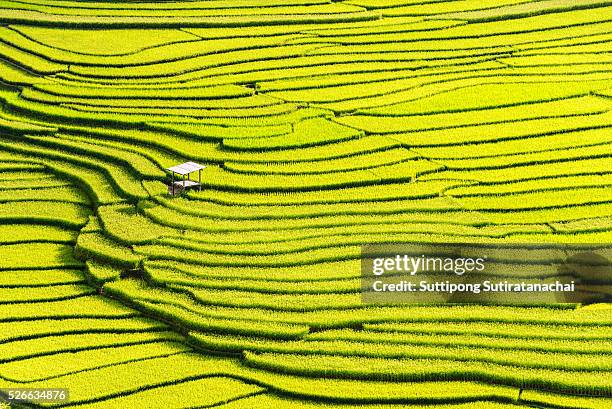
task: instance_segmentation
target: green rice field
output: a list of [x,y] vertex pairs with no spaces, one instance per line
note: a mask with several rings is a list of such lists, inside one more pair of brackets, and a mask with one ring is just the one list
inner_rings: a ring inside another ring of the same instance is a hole
[[[601,0],[186,0],[168,1],[2,0],[0,4],[0,391],[11,388],[69,388],[70,401],[10,403],[11,408],[59,408],[384,409],[612,408],[612,304],[544,304],[528,306],[443,305],[365,305],[361,298],[361,245],[371,243],[612,243],[612,2]],[[166,168],[189,160],[203,164],[202,189],[170,197]]]

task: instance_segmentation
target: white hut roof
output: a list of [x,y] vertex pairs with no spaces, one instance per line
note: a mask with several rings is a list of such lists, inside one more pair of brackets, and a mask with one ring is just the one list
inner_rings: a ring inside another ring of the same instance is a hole
[[194,162],[185,162],[185,163],[178,165],[173,166],[166,169],[168,170],[181,175],[185,175],[205,168],[205,166],[199,164]]

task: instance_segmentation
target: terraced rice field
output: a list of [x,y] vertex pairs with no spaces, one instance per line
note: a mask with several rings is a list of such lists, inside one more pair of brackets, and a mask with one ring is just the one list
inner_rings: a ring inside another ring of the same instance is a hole
[[[495,409],[523,407],[612,409],[612,306],[547,304],[535,307],[363,305],[360,298],[360,243],[511,242],[612,242],[612,4],[598,0],[452,0],[220,0],[147,3],[37,0],[5,0],[0,9],[0,388],[69,387],[70,403],[35,403],[28,407],[131,408],[394,408]],[[169,198],[164,168],[189,160],[205,164],[202,191]]]

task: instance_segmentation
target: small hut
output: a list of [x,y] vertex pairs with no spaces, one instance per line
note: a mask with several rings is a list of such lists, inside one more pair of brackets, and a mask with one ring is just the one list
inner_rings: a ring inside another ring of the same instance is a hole
[[[172,195],[180,194],[189,189],[197,188],[201,191],[201,172],[205,167],[205,166],[192,162],[186,162],[180,165],[176,165],[166,169],[172,173],[172,179],[171,183],[168,187],[168,193]],[[197,171],[198,173],[198,181],[191,181],[191,174]]]

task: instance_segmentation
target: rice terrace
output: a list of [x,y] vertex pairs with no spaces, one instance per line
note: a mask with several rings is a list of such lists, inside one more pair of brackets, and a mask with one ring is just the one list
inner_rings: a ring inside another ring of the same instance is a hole
[[[546,301],[531,305],[459,302],[370,304],[362,299],[362,246],[368,244],[612,244],[612,0],[201,0],[185,1],[1,0],[0,17],[0,408],[73,407],[87,409],[119,408],[324,409],[411,409],[612,408],[612,303],[608,297],[590,303]],[[529,280],[553,276],[555,265],[532,264]],[[68,397],[39,395],[54,390]]]

